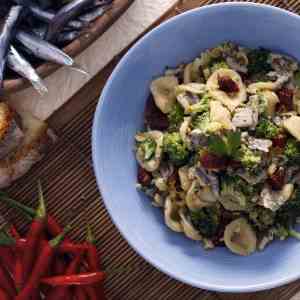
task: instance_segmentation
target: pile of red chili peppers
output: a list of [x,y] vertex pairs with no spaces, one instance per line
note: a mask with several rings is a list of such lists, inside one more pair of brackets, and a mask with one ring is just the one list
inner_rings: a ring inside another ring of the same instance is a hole
[[64,230],[55,219],[54,217],[46,213],[45,203],[40,183],[39,186],[39,205],[36,211],[0,193],[0,200],[5,202],[11,206],[19,209],[32,221],[27,234],[23,237],[19,234],[15,226],[10,224],[0,231],[0,300],[27,300],[31,299],[36,300],[42,299],[51,300],[66,300],[70,299],[83,300],[103,300],[105,297],[102,285],[105,275],[100,269],[100,263],[91,229],[88,227],[86,240],[83,244],[75,243],[66,236],[71,227],[68,225]]

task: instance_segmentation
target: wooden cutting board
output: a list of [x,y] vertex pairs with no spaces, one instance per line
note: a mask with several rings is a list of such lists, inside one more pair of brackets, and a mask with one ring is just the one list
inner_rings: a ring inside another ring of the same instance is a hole
[[[30,205],[36,205],[36,183],[38,178],[42,180],[48,205],[48,210],[57,217],[65,225],[71,217],[76,225],[72,234],[79,241],[84,239],[86,221],[92,224],[93,230],[96,234],[98,250],[102,254],[104,266],[110,273],[105,285],[107,297],[112,300],[230,300],[290,300],[300,289],[300,280],[286,286],[263,292],[243,294],[228,294],[209,292],[191,287],[170,278],[151,266],[135,253],[121,236],[111,221],[104,206],[94,178],[91,160],[91,130],[93,115],[103,86],[117,63],[124,53],[122,53],[82,89],[66,104],[62,108],[49,118],[48,122],[52,126],[59,136],[59,141],[43,161],[34,167],[26,177],[21,179],[8,189],[10,195]],[[155,26],[170,17],[192,8],[223,1],[202,0],[181,1],[161,19],[156,22]],[[21,229],[27,227],[22,216],[13,210],[9,210],[0,204],[0,212],[12,221],[16,222]],[[269,1],[257,1],[258,2],[271,4],[292,10],[300,13],[300,4],[298,0],[292,1]]]

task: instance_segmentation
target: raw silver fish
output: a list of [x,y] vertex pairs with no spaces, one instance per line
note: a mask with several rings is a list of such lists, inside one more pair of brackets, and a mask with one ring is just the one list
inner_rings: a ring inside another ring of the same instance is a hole
[[8,67],[23,77],[30,81],[35,89],[42,95],[47,94],[48,90],[44,83],[35,70],[27,60],[21,55],[18,52],[13,46],[11,46],[9,51],[7,61],[8,63]]
[[17,40],[33,53],[37,57],[47,61],[66,66],[70,67],[88,76],[88,73],[78,66],[71,57],[55,46],[46,41],[39,38],[38,37],[23,31],[18,31],[16,35]]
[[46,38],[48,40],[53,40],[66,24],[72,19],[80,15],[80,14],[86,6],[94,2],[92,1],[94,0],[75,0],[68,4],[67,4],[60,9],[55,16],[51,21],[49,24],[49,26]]
[[2,85],[3,79],[3,74],[5,67],[7,56],[8,51],[10,46],[10,43],[13,37],[13,33],[15,28],[15,26],[24,7],[16,5],[18,6],[12,6],[10,10],[3,23],[0,33],[0,85]]

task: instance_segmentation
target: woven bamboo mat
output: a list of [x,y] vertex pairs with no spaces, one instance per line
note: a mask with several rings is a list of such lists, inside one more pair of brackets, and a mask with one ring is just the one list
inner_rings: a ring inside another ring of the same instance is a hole
[[[300,281],[269,291],[250,294],[237,295],[208,292],[185,285],[166,276],[148,264],[131,249],[112,223],[106,211],[97,188],[91,164],[91,148],[90,144],[92,120],[101,90],[110,74],[122,55],[120,55],[82,89],[65,105],[49,119],[49,123],[59,136],[59,140],[43,161],[34,167],[27,176],[14,184],[8,191],[14,198],[30,205],[35,205],[37,179],[41,179],[48,204],[48,210],[60,220],[62,224],[67,224],[71,219],[76,226],[73,231],[74,238],[79,241],[84,239],[86,221],[91,224],[96,235],[98,249],[102,254],[104,268],[108,270],[109,276],[105,284],[105,288],[108,299],[116,300],[225,300],[289,300],[300,290]],[[172,16],[192,8],[221,1],[206,0],[202,1],[188,0],[182,1],[153,26]],[[16,211],[8,209],[0,204],[0,212],[9,219],[24,229],[26,225],[23,218]],[[295,12],[300,12],[300,0],[286,1],[273,1],[252,1],[271,4],[285,8]]]

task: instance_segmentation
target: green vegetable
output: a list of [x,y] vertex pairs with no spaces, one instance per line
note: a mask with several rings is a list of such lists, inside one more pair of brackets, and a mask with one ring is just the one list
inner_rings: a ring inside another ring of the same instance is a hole
[[298,163],[300,160],[300,150],[299,143],[294,139],[289,139],[285,147],[284,154],[288,160],[294,163]]
[[284,226],[280,225],[276,225],[272,230],[276,238],[281,239],[279,240],[284,240],[290,236],[290,232],[289,228],[287,228]]
[[211,67],[211,71],[212,73],[220,69],[227,69],[229,68],[228,64],[225,61],[221,60],[223,61],[218,61],[213,63]]
[[227,132],[225,135],[221,136],[209,136],[208,142],[209,144],[209,151],[217,155],[222,156],[235,157],[236,154],[241,145],[241,136],[240,132]]
[[252,220],[253,225],[259,230],[265,230],[274,224],[275,218],[275,213],[272,211],[261,206],[255,206],[249,213],[249,218],[251,222]]
[[145,161],[151,160],[155,154],[156,147],[156,143],[155,140],[149,137],[142,142],[139,142],[138,145],[139,151],[142,151],[144,158]]
[[213,237],[217,232],[220,222],[220,212],[218,208],[216,207],[205,207],[195,212],[191,212],[191,220],[194,227],[199,231],[201,235],[208,238]]
[[282,224],[284,226],[289,228],[290,227],[295,224],[296,220],[300,217],[300,188],[298,188],[295,192],[295,193],[292,199],[286,202],[283,206],[278,209],[276,216],[276,223]]
[[258,137],[264,138],[271,139],[275,137],[279,134],[280,129],[271,121],[266,118],[262,118],[256,128],[256,133]]
[[177,131],[179,128],[184,119],[184,111],[182,107],[179,103],[176,102],[172,108],[172,109],[168,114],[169,126],[169,130],[172,131]]
[[200,100],[198,103],[191,105],[188,109],[188,113],[194,114],[195,113],[201,113],[208,112],[210,107],[209,102],[211,101],[211,97],[207,94],[205,94]]
[[204,132],[206,132],[207,127],[209,126],[210,120],[210,116],[209,112],[205,112],[200,115],[196,115],[192,120],[192,126],[193,128],[197,128]]
[[235,211],[241,211],[246,210],[247,206],[247,198],[245,194],[241,191],[240,186],[236,183],[238,182],[230,181],[223,181],[221,187],[221,196],[219,200],[223,206],[226,210]]
[[289,231],[289,236],[297,239],[300,240],[300,232],[297,231],[293,229],[289,229],[288,233]]
[[259,152],[254,151],[250,149],[245,145],[242,145],[240,150],[238,152],[238,159],[242,164],[245,168],[249,169],[256,168],[261,162],[261,156]]
[[294,81],[296,85],[296,86],[300,88],[300,71],[297,71],[294,75]]
[[177,131],[173,133],[169,133],[165,134],[164,138],[164,142],[163,149],[164,151],[168,156],[171,162],[178,166],[183,165],[187,160],[189,156],[189,152],[186,145],[185,144],[180,135]]
[[269,62],[270,53],[268,50],[262,49],[254,49],[256,50],[251,50],[248,55],[249,64],[248,65],[248,71],[250,75],[261,73],[265,74],[272,70],[272,68]]
[[258,94],[258,108],[257,106],[259,114],[266,115],[266,114],[268,107],[268,101],[266,97],[262,94]]
[[260,188],[259,185],[251,185],[242,178],[240,176],[236,175],[231,176],[227,175],[223,175],[221,180],[224,184],[229,185],[233,185],[237,187],[247,198],[251,198],[253,195],[258,193]]

